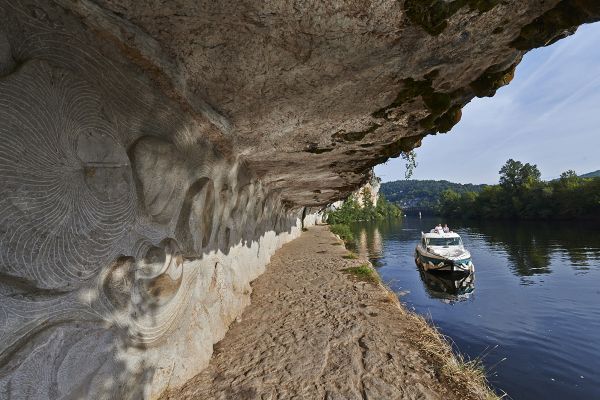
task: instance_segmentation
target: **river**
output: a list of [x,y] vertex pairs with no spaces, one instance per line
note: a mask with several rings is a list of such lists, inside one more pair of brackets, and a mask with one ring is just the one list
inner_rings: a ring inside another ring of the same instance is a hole
[[[357,251],[368,256],[384,281],[394,290],[407,307],[431,319],[438,328],[454,342],[455,349],[470,358],[482,357],[491,385],[501,394],[505,392],[514,400],[540,399],[600,399],[600,230],[597,225],[577,223],[495,222],[461,221],[408,217],[402,220],[353,225]],[[458,281],[434,274],[420,272],[414,261],[414,250],[422,231],[427,231],[439,222],[445,223],[462,236],[466,248],[471,251],[475,268],[474,275]]]

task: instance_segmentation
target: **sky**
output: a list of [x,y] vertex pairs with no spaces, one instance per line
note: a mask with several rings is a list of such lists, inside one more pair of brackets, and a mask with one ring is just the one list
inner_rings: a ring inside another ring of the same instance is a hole
[[[543,179],[555,179],[561,172],[572,169],[581,174],[600,169],[600,23],[581,26],[577,33],[550,46],[528,52],[517,68],[515,78],[509,85],[502,88],[491,98],[476,98],[464,108],[461,122],[448,133],[426,136],[421,147],[416,150],[418,165],[411,179],[442,179],[462,183],[498,183],[498,171],[509,158],[536,164],[541,171]],[[405,161],[397,157],[374,169],[383,182],[404,179]]]

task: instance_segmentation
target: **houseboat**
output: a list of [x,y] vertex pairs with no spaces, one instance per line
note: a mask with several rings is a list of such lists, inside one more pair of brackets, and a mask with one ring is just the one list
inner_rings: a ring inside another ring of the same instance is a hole
[[464,248],[461,237],[457,233],[449,232],[434,231],[429,233],[421,233],[421,240],[416,248],[415,255],[415,259],[417,264],[426,271],[435,271],[458,272],[466,273],[474,271],[474,265],[473,265],[470,252]]

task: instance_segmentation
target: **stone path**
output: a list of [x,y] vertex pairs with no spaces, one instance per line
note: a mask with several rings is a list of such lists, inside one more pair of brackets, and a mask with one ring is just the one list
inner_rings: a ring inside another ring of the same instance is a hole
[[164,399],[259,399],[263,400],[272,399],[450,399],[457,398],[436,378],[433,367],[408,340],[407,328],[410,322],[387,291],[380,286],[358,281],[340,270],[361,264],[364,260],[346,260],[341,257],[348,252],[324,225],[310,228],[299,238],[286,245],[275,254],[265,273],[253,283],[252,304],[246,309],[239,322],[234,323],[224,339],[215,346],[215,353],[208,368],[192,379],[182,388],[165,395]]

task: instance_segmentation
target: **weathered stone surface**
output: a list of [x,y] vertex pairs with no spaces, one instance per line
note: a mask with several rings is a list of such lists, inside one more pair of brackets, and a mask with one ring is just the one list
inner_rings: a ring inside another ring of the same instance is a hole
[[207,365],[213,345],[249,301],[249,282],[258,276],[274,250],[298,234],[303,207],[323,206],[350,193],[367,180],[370,167],[419,144],[424,134],[448,131],[460,118],[460,108],[475,95],[488,96],[510,81],[516,63],[528,48],[549,43],[572,32],[578,24],[598,19],[600,12],[594,0],[429,1],[433,14],[409,1],[291,1],[285,0],[226,2],[178,0],[0,0],[0,398],[121,398],[152,397],[170,385],[175,387]]
[[[126,1],[100,0],[95,2],[60,0],[61,4],[83,18],[85,23],[122,47],[125,55],[155,78],[167,92],[189,110],[210,120],[222,133],[212,138],[221,144],[221,150],[243,156],[248,165],[266,181],[281,189],[285,198],[299,204],[322,204],[348,194],[364,179],[365,172],[374,164],[411,148],[424,133],[447,132],[460,118],[460,108],[474,96],[492,95],[498,87],[509,82],[505,78],[527,49],[545,44],[572,31],[577,25],[597,19],[600,12],[592,0],[516,1],[435,0],[427,1],[313,1],[303,2],[275,0],[262,2],[166,1],[162,0]],[[399,144],[401,138],[414,138],[410,144]]]

